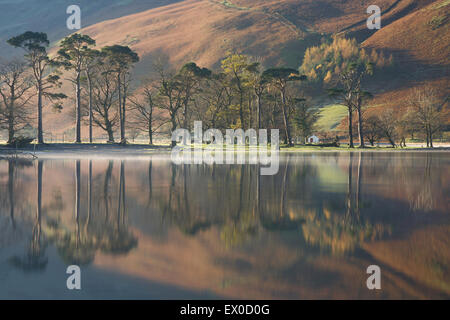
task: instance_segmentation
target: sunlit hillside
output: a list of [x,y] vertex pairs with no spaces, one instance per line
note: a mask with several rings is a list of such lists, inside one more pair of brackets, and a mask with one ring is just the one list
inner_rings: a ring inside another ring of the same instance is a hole
[[[382,27],[380,31],[366,29],[367,6],[372,4],[371,0],[353,1],[327,0],[319,2],[312,0],[289,0],[283,1],[261,0],[226,0],[145,1],[133,0],[114,4],[99,2],[83,4],[83,25],[90,25],[80,31],[96,39],[98,47],[115,44],[128,45],[140,55],[141,60],[135,69],[134,79],[137,84],[148,76],[156,59],[165,61],[175,68],[194,60],[199,66],[217,69],[226,53],[232,51],[258,57],[266,67],[277,66],[288,66],[296,69],[301,65],[305,50],[336,34],[344,34],[350,37],[355,37],[366,47],[393,54],[395,59],[395,72],[378,74],[371,80],[369,88],[375,97],[374,106],[399,105],[411,88],[431,82],[443,89],[448,88],[448,59],[450,55],[448,18],[450,7],[448,0],[382,0],[377,3],[382,11]],[[5,16],[0,25],[2,37],[25,28],[47,32],[54,48],[62,36],[68,33],[64,20],[68,15],[53,16],[53,10],[32,0],[26,10],[15,15],[20,24],[13,28],[11,18]],[[73,101],[69,99],[64,102],[65,107],[62,114],[45,112],[46,130],[61,135],[73,127]],[[33,19],[26,18],[32,12],[41,13],[49,17],[48,24],[32,15]],[[71,85],[65,84],[63,88],[69,93]],[[4,0],[12,9],[17,7]]]

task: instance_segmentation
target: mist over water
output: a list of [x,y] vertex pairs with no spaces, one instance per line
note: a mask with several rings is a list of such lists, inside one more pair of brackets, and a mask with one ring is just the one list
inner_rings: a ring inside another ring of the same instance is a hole
[[[282,154],[278,175],[261,177],[258,165],[174,165],[169,155],[140,160],[74,159],[18,160],[0,161],[0,298],[160,298],[245,298],[249,299],[348,298],[441,298],[450,296],[450,212],[449,208],[450,180],[450,162],[446,153],[432,152],[384,153],[380,152],[330,153]],[[383,274],[382,291],[369,291],[366,287],[366,268],[373,264],[380,265]],[[82,290],[75,292],[66,289],[66,267],[75,264],[82,269]]]

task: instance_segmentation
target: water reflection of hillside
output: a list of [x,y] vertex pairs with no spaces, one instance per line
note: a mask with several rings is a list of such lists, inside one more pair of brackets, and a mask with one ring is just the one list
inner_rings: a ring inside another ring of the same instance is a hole
[[[308,296],[304,288],[314,289],[341,284],[346,277],[351,281],[355,266],[366,259],[367,253],[379,256],[380,245],[406,238],[406,234],[441,225],[448,227],[449,162],[438,154],[406,154],[390,156],[369,153],[288,156],[280,165],[280,172],[275,176],[260,176],[258,166],[184,165],[178,166],[162,160],[140,161],[39,161],[35,163],[2,162],[0,168],[0,212],[2,233],[0,243],[4,247],[20,238],[27,240],[23,251],[11,257],[10,264],[24,271],[41,270],[47,264],[46,249],[49,245],[56,247],[60,257],[67,264],[97,264],[105,267],[113,256],[124,257],[122,271],[148,276],[145,270],[140,270],[139,263],[153,263],[156,270],[151,276],[191,287],[197,285],[188,276],[198,279],[208,275],[223,283],[220,290],[229,291],[233,297],[234,288],[251,285],[256,295],[261,282],[275,290],[290,290]],[[424,279],[434,279],[430,283],[448,283],[448,256],[440,254],[428,265],[420,267]],[[200,260],[204,264],[189,271],[181,251]],[[346,270],[331,270],[337,262],[349,264]],[[418,284],[407,283],[402,286],[416,293]],[[420,260],[409,255],[401,260],[406,264]],[[143,248],[156,253],[158,264],[153,260]],[[171,260],[164,270],[156,265]],[[204,279],[203,287],[211,287],[210,281]],[[446,285],[440,287],[448,293]]]

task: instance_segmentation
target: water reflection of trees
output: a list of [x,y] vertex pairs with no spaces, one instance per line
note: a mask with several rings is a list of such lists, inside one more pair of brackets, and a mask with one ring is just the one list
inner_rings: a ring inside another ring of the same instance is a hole
[[450,193],[449,186],[447,182],[450,177],[450,173],[447,160],[448,156],[444,153],[402,153],[391,154],[382,158],[380,162],[380,155],[369,153],[365,155],[365,162],[367,170],[367,177],[375,184],[386,186],[383,191],[386,195],[406,200],[409,204],[410,211],[419,212],[427,212],[435,210],[446,210],[448,206],[448,194]]
[[[327,181],[320,181],[320,168],[317,164],[324,160],[306,157],[289,157],[281,163],[279,173],[274,176],[260,176],[258,165],[227,166],[207,165],[171,165],[170,187],[167,193],[155,196],[164,219],[187,234],[193,235],[201,231],[214,227],[219,228],[222,241],[228,246],[240,245],[256,236],[263,230],[270,232],[295,232],[310,245],[339,254],[352,251],[362,242],[377,239],[390,229],[379,223],[372,222],[361,212],[365,209],[362,197],[363,175],[363,153],[355,154],[345,155],[347,178],[345,192],[331,193],[322,190],[320,186]],[[331,161],[343,161],[343,157],[336,155]]]
[[[26,272],[39,271],[44,270],[48,263],[48,259],[46,256],[47,241],[42,233],[42,181],[43,161],[39,160],[37,164],[37,198],[36,213],[34,223],[32,230],[31,239],[28,244],[28,247],[25,254],[21,256],[13,256],[10,260],[11,264],[15,267]],[[11,202],[11,207],[14,208],[14,201]],[[10,191],[14,189],[13,185],[10,190]],[[13,208],[11,213],[14,213]],[[13,174],[10,178],[15,176]],[[10,161],[11,166],[12,161]]]
[[[443,158],[425,154],[419,156],[393,155],[386,157],[371,153],[340,153],[323,156],[298,155],[282,158],[279,173],[274,176],[260,176],[259,165],[175,165],[168,162],[143,162],[137,167],[127,166],[125,161],[74,161],[74,175],[72,192],[74,206],[68,205],[72,200],[58,188],[54,188],[51,200],[42,205],[42,190],[47,174],[42,172],[47,161],[38,161],[36,165],[36,197],[28,199],[30,186],[23,192],[18,192],[31,178],[24,175],[25,166],[16,162],[9,162],[5,182],[1,184],[0,207],[7,215],[11,231],[24,222],[17,220],[17,211],[21,216],[28,214],[31,225],[25,255],[13,257],[15,265],[24,270],[38,269],[46,266],[45,248],[48,243],[54,244],[64,261],[69,264],[88,264],[94,259],[96,252],[101,251],[110,254],[125,254],[137,245],[137,240],[129,228],[129,207],[136,208],[139,214],[160,214],[161,228],[174,226],[187,235],[194,236],[206,230],[217,230],[225,246],[240,246],[266,232],[295,235],[300,245],[340,254],[351,252],[364,242],[378,239],[391,231],[391,223],[395,218],[384,216],[377,219],[368,202],[378,198],[409,203],[411,210],[426,211],[437,209],[448,191],[448,169]],[[134,193],[127,192],[127,181],[139,186]],[[18,170],[22,175],[17,180]],[[51,194],[46,190],[46,199]]]
[[[75,212],[74,219],[75,229],[69,228],[61,224],[57,224],[53,226],[50,239],[56,246],[58,252],[66,264],[85,265],[93,261],[96,250],[92,235],[87,230],[89,219],[88,217],[83,225],[81,214],[81,161],[76,159],[75,172],[75,188],[74,192],[75,198]],[[91,182],[91,177],[89,177],[89,185]],[[87,216],[89,217],[90,211]]]
[[[36,166],[36,201],[32,201],[32,198],[26,198],[27,208],[34,206],[36,209],[30,232],[30,238],[24,254],[11,257],[10,261],[13,266],[26,272],[44,270],[48,262],[46,254],[46,249],[49,244],[54,244],[64,263],[71,264],[84,265],[92,262],[97,251],[101,251],[110,254],[125,254],[137,245],[137,239],[130,231],[128,226],[126,193],[125,162],[121,161],[120,168],[117,194],[113,189],[112,184],[113,161],[109,162],[105,172],[93,178],[92,161],[89,161],[89,165],[87,177],[87,193],[83,187],[84,180],[82,173],[80,160],[75,160],[73,197],[75,204],[72,217],[68,219],[64,214],[67,208],[61,198],[61,192],[56,192],[51,202],[46,206],[42,205],[43,189],[43,182],[45,182],[44,165],[45,161],[39,159]],[[11,230],[16,228],[15,210],[19,195],[24,193],[18,191],[17,186],[21,183],[15,179],[18,162],[9,160],[8,169],[7,192],[2,193],[0,200],[2,210],[9,206],[9,216],[11,223]],[[104,177],[103,185],[95,184],[94,181],[99,181]],[[8,201],[3,201],[4,195],[8,195]]]
[[[82,184],[81,171],[81,162],[77,159],[75,170],[75,216],[73,221],[75,228],[69,226],[57,225],[53,228],[52,239],[64,261],[68,264],[77,264],[79,265],[88,264],[93,261],[96,251],[100,250],[103,252],[111,254],[124,254],[128,252],[137,245],[137,240],[129,230],[127,224],[125,166],[124,161],[121,161],[120,167],[118,191],[115,195],[111,184],[114,161],[109,161],[104,177],[103,185],[100,194],[94,194],[97,189],[93,186],[92,165],[92,160],[89,161],[87,191],[87,198],[82,196],[81,188]],[[82,207],[80,203],[82,198],[88,200],[83,202],[87,205]],[[86,214],[82,214],[83,208]],[[117,213],[112,214],[113,210]]]
[[[27,183],[23,178],[22,172],[28,168],[33,167],[33,161],[18,158],[0,162],[2,164],[7,164],[8,171],[5,174],[6,181],[0,184],[0,234],[6,237],[10,237],[10,239],[2,239],[8,242],[21,236],[20,226],[29,213],[30,209],[27,205],[25,190],[26,190]],[[0,182],[2,177],[0,173]],[[0,239],[0,245],[2,242],[0,237]]]
[[[362,165],[364,153],[352,154],[354,153],[348,153],[347,178],[347,189],[345,197],[345,207],[340,209],[334,209],[329,205],[325,198],[318,210],[309,211],[303,230],[306,241],[321,248],[330,250],[333,254],[340,254],[351,252],[362,243],[365,241],[372,241],[380,237],[389,230],[389,226],[384,225],[380,223],[373,223],[362,213],[363,209],[362,192],[363,180],[363,167]],[[356,166],[354,157],[358,157]],[[356,176],[353,174],[356,170]]]

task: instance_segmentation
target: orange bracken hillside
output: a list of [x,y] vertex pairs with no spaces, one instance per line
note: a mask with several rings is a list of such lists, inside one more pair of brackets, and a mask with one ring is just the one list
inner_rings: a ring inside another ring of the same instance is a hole
[[377,104],[389,104],[399,106],[403,97],[414,87],[430,84],[441,88],[441,95],[447,95],[450,87],[449,76],[450,36],[450,1],[446,0],[432,2],[433,3],[400,19],[381,29],[363,43],[364,47],[380,49],[393,53],[398,72],[390,82],[383,85],[385,92],[376,98]]
[[[119,43],[133,47],[143,58],[145,66],[154,56],[163,54],[169,56],[171,64],[178,65],[193,60],[204,66],[211,67],[215,66],[228,50],[235,50],[261,57],[269,64],[287,64],[295,68],[301,64],[302,50],[320,40],[320,33],[335,33],[368,18],[366,10],[372,1],[346,1],[328,0],[320,2],[309,0],[300,1],[296,0],[277,1],[269,0],[240,0],[234,1],[204,0],[187,0],[178,3],[99,23],[84,29],[80,32],[86,33],[97,39],[99,46]],[[411,5],[411,0],[383,0],[378,2],[382,9],[393,7],[386,15],[387,20],[396,9]],[[431,1],[423,0],[417,2],[422,5]]]
[[[301,65],[305,49],[320,43],[322,36],[338,33],[345,33],[364,41],[362,45],[393,52],[398,69],[393,74],[374,78],[371,90],[376,96],[375,104],[389,103],[398,104],[409,90],[423,81],[436,84],[442,88],[448,87],[449,28],[448,23],[450,0],[379,0],[378,4],[383,12],[381,30],[368,31],[365,22],[368,16],[366,10],[373,0],[352,1],[332,0],[284,0],[185,0],[123,17],[98,23],[80,30],[96,39],[99,47],[115,44],[128,45],[140,54],[141,60],[136,69],[134,79],[139,80],[147,77],[156,58],[166,59],[174,68],[192,60],[204,67],[217,68],[221,60],[228,51],[236,51],[262,58],[265,66],[284,65],[296,68]],[[52,126],[47,129],[59,134],[73,126],[72,102],[68,99],[62,115],[46,114]]]
[[364,42],[364,46],[369,47],[380,48],[392,51],[399,57],[404,57],[399,61],[408,63],[412,62],[433,65],[448,66],[450,54],[450,26],[449,22],[450,14],[450,1],[446,0],[441,0],[406,16],[381,29]]

